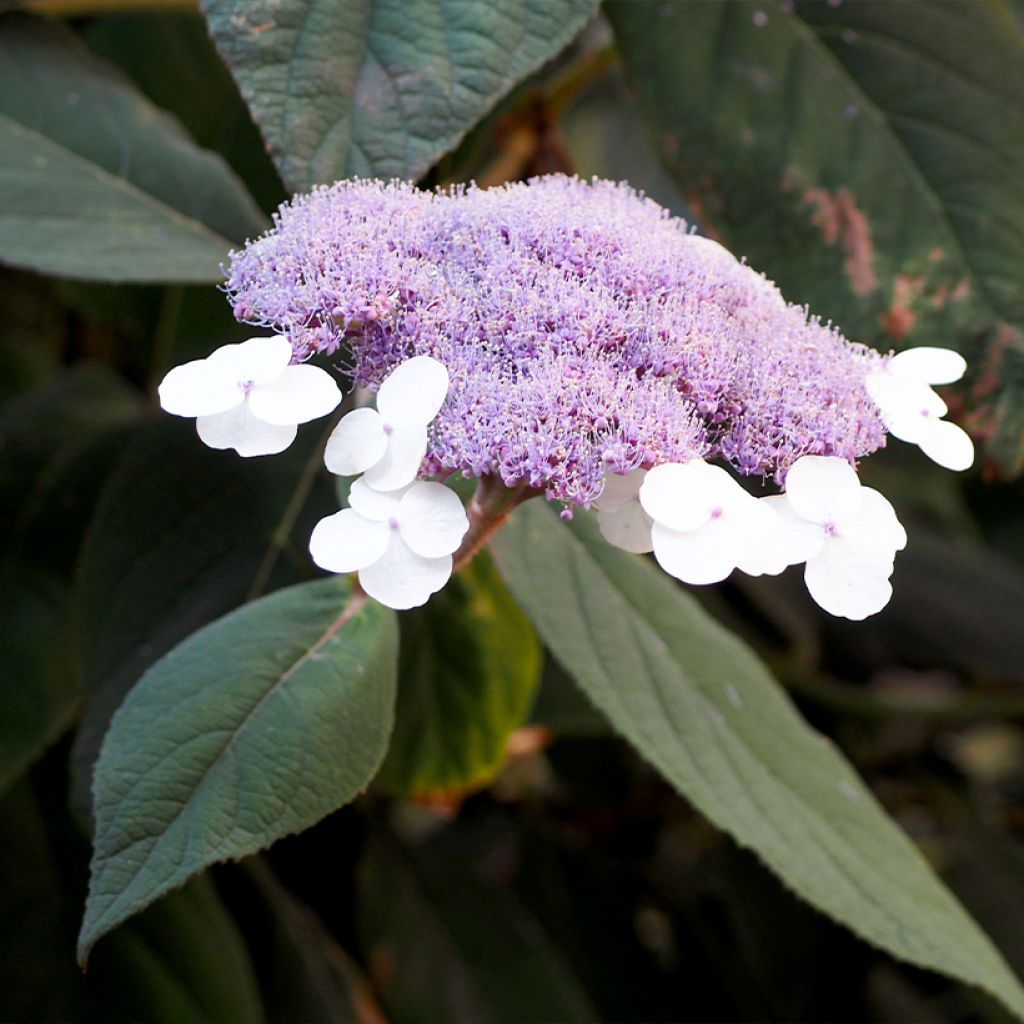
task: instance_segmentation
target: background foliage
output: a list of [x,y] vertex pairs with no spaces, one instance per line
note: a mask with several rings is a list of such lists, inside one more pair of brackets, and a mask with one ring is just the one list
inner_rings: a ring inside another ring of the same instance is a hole
[[[0,616],[0,1015],[3,1019],[192,1021],[989,1020],[1024,1017],[1024,747],[1024,233],[1024,37],[1013,7],[995,0],[799,2],[588,0],[282,0],[272,3],[46,0],[0,14]],[[825,619],[790,575],[689,592],[595,539],[592,521],[559,524],[539,502],[520,508],[492,546],[424,609],[399,615],[353,598],[345,580],[316,580],[304,549],[312,523],[336,505],[315,426],[276,459],[245,461],[201,447],[190,424],[154,413],[154,385],[171,365],[246,336],[215,289],[227,250],[260,233],[286,193],[351,174],[490,184],[554,170],[627,179],[728,246],[853,337],[886,348],[933,342],[968,354],[973,373],[950,404],[984,446],[979,470],[955,479],[908,450],[882,451],[863,472],[893,499],[912,536],[896,567],[893,603],[864,624]]]

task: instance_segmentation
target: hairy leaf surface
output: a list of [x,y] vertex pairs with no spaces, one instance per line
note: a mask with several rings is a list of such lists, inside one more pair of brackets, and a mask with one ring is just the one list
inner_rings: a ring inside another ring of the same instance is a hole
[[204,0],[203,5],[212,33],[272,151],[285,183],[297,192],[347,176],[418,178],[460,139],[511,87],[561,51],[597,8],[596,0],[323,0]]
[[909,962],[940,971],[991,992],[1017,1013],[1024,1014],[1024,992],[994,947],[935,875],[832,744],[806,724],[751,649],[715,621],[653,564],[610,547],[600,536],[592,519],[581,516],[566,528],[543,506],[532,504],[519,509],[493,543],[498,567],[548,647],[615,727],[707,818],[757,854],[793,891],[865,939]]
[[94,779],[96,825],[90,886],[78,952],[83,961],[98,938],[210,864],[255,852],[285,835],[307,828],[354,797],[367,785],[383,759],[394,713],[397,633],[394,613],[355,594],[346,580],[334,579],[298,585],[249,604],[194,634],[145,673],[114,716],[101,751]]

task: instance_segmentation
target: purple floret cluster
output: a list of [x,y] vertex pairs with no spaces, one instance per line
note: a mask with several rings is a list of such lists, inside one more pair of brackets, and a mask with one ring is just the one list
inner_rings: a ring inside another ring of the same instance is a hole
[[298,361],[315,354],[335,355],[358,384],[374,388],[399,364],[417,354],[442,361],[452,378],[448,399],[434,423],[425,469],[499,476],[507,486],[525,483],[568,505],[589,506],[601,492],[603,475],[694,458],[722,458],[742,473],[784,478],[787,468],[806,454],[837,456],[852,462],[884,445],[885,430],[863,382],[883,358],[786,302],[775,286],[713,242],[688,233],[685,223],[624,185],[554,176],[488,190],[469,188],[431,194],[401,182],[345,181],[297,198],[280,208],[271,232],[232,256],[226,287],[238,319],[288,336]]

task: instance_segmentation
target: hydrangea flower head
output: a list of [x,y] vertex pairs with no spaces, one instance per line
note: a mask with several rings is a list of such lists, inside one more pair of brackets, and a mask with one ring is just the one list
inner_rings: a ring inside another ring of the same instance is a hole
[[[517,501],[541,493],[563,505],[563,517],[597,504],[601,531],[610,542],[637,554],[652,551],[663,568],[683,581],[699,584],[721,581],[735,571],[770,575],[803,561],[810,595],[831,613],[857,619],[879,610],[889,599],[894,557],[907,538],[887,500],[857,480],[854,464],[884,444],[887,431],[915,443],[942,465],[965,469],[974,458],[969,437],[943,418],[947,407],[931,387],[960,378],[964,360],[946,349],[915,349],[890,358],[847,339],[784,298],[771,282],[628,186],[556,176],[485,190],[467,187],[429,194],[403,182],[343,181],[282,205],[268,234],[232,255],[226,287],[238,319],[276,332],[172,371],[160,388],[168,411],[196,417],[204,441],[250,454],[282,450],[294,436],[296,424],[334,409],[339,393],[326,373],[303,363],[313,355],[328,357],[354,384],[377,392],[376,408],[358,408],[341,419],[326,446],[325,465],[337,475],[364,474],[351,486],[351,506],[320,521],[309,543],[313,559],[331,572],[358,572],[366,593],[397,609],[421,605],[486,538],[488,507],[494,527]],[[468,518],[455,492],[421,478],[457,474],[482,480]],[[785,485],[785,493],[757,500],[723,467]]]
[[288,334],[298,357],[343,351],[355,382],[375,389],[394,368],[414,356],[430,356],[448,368],[449,396],[432,428],[424,466],[429,471],[496,476],[508,486],[526,484],[569,506],[589,507],[602,493],[604,474],[719,456],[742,473],[781,477],[801,455],[812,453],[854,460],[883,445],[885,432],[878,409],[864,390],[864,379],[883,359],[785,302],[775,287],[718,245],[688,233],[686,224],[624,185],[554,176],[494,189],[426,193],[400,182],[346,181],[297,198],[280,209],[271,232],[232,257],[227,286],[238,318]]

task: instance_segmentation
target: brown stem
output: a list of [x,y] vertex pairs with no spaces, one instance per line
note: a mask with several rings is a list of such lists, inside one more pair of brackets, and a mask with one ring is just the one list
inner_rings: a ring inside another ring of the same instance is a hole
[[454,571],[458,571],[474,557],[504,523],[515,508],[524,501],[544,492],[524,484],[508,489],[494,476],[482,476],[467,510],[470,526],[460,547],[453,557]]

